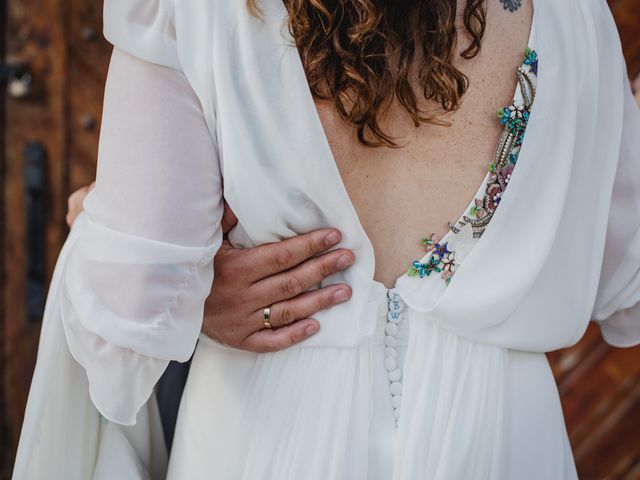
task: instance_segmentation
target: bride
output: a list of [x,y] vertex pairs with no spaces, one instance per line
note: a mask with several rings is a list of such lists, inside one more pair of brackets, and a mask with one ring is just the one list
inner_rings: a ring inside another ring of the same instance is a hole
[[[114,46],[106,86],[96,182],[60,254],[48,296],[38,356],[13,479],[143,478],[253,480],[573,479],[577,477],[556,387],[544,353],[577,343],[590,320],[598,321],[607,342],[620,347],[640,344],[640,114],[631,93],[616,29],[605,1],[572,0],[408,0],[399,2],[328,0],[106,0],[103,33]],[[216,275],[238,280],[227,303],[218,305],[215,322],[203,321],[205,299],[223,285],[214,281],[214,257],[222,245],[224,200],[238,218],[227,239],[233,248],[248,249],[327,227],[338,230],[334,269],[308,285],[295,279],[296,259],[280,256],[272,263],[216,263]],[[170,361],[187,361],[194,355],[181,402],[170,459],[164,449],[154,389]],[[340,301],[318,312],[300,312],[292,326],[287,301],[343,291]],[[287,348],[270,348],[266,342],[295,328],[300,342]]]

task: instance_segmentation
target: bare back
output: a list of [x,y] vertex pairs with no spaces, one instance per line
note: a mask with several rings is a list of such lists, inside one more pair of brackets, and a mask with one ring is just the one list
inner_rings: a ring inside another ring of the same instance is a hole
[[[440,237],[448,231],[447,223],[456,221],[472,199],[485,177],[488,164],[493,160],[502,128],[496,117],[496,110],[511,103],[517,84],[515,69],[520,65],[530,32],[533,12],[532,0],[525,0],[520,8],[514,12],[504,9],[500,0],[487,0],[487,24],[480,54],[472,60],[465,60],[459,55],[455,65],[468,76],[470,84],[458,111],[442,116],[451,126],[424,124],[416,129],[408,115],[396,104],[390,108],[381,126],[396,138],[402,148],[366,147],[357,141],[354,129],[343,122],[329,104],[317,102],[320,118],[336,162],[352,202],[374,248],[376,260],[375,279],[391,288],[397,277],[404,273],[413,260],[421,257],[425,251],[418,240],[435,232]],[[461,52],[468,44],[460,14],[458,20],[458,48]],[[440,107],[422,97],[420,106],[432,111]],[[460,0],[457,12],[462,12],[466,1]]]

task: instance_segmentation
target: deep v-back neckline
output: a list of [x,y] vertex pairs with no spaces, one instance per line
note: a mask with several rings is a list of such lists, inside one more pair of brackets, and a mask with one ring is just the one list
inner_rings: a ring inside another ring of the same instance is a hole
[[[301,76],[300,83],[304,91],[305,105],[301,106],[302,115],[306,114],[304,110],[309,110],[308,114],[312,122],[315,132],[314,136],[318,139],[317,143],[323,150],[322,158],[334,179],[335,184],[357,223],[357,227],[366,243],[367,248],[371,253],[373,262],[373,273],[376,266],[375,253],[372,242],[363,225],[357,210],[350,196],[345,183],[340,172],[328,138],[306,77],[302,59],[297,48],[295,41],[288,29],[282,28],[282,34],[286,37],[288,47],[294,49],[293,56],[297,75]],[[488,171],[467,205],[457,218],[453,224],[460,222],[473,204],[478,193],[485,185],[490,174]],[[535,30],[537,9],[536,5],[539,0],[532,0],[532,13],[527,42],[527,47],[532,46]],[[277,0],[281,13],[281,25],[285,25],[288,12],[282,0]],[[450,229],[439,239],[444,243],[454,232]],[[399,280],[409,276],[407,271],[394,279],[394,286],[398,284]],[[417,261],[424,262],[431,256],[431,252],[427,252]],[[512,99],[516,98],[520,86],[519,82],[515,87]],[[372,276],[372,282],[383,283],[375,280]],[[519,170],[515,168],[513,175]],[[526,142],[521,145],[523,149]],[[424,231],[428,231],[427,225]],[[486,228],[490,228],[490,223]],[[408,264],[411,259],[407,259]]]

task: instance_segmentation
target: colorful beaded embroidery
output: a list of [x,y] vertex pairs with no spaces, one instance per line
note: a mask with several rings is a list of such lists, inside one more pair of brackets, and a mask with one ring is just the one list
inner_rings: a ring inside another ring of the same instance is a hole
[[417,275],[421,278],[429,276],[434,272],[441,273],[442,278],[448,283],[455,271],[455,252],[448,250],[448,242],[440,243],[434,233],[432,236],[421,240],[421,244],[426,247],[426,253],[431,253],[426,262],[422,264],[419,260],[414,261],[408,272],[411,277]]
[[[515,167],[521,149],[536,93],[535,79],[538,71],[538,56],[534,50],[526,48],[523,63],[516,71],[518,83],[523,100],[522,104],[517,104],[514,98],[512,104],[499,110],[498,117],[503,129],[493,162],[489,164],[487,175],[483,184],[485,186],[483,198],[475,198],[468,212],[459,219],[456,225],[449,223],[450,233],[457,234],[467,223],[472,227],[474,239],[482,236],[501,200]],[[429,254],[424,262],[415,260],[406,272],[410,276],[428,277],[434,272],[440,274],[448,285],[456,270],[455,252],[448,249],[447,235],[440,240],[433,234],[428,238],[424,238],[420,241],[426,248],[426,254]]]

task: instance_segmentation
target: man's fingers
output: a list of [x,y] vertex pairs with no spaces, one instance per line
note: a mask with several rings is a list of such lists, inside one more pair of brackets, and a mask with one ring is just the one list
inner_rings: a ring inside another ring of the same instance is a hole
[[236,247],[233,246],[228,239],[223,239],[219,248],[216,254],[216,257],[223,256],[226,254],[230,251],[235,251]]
[[274,352],[288,348],[301,342],[308,338],[317,332],[319,328],[319,323],[312,319],[304,319],[287,326],[276,329],[263,329],[247,337],[240,348],[257,353],[261,353]]
[[89,191],[93,188],[95,182],[91,184],[83,186],[76,190],[68,197],[67,202],[67,208],[68,210],[65,219],[68,226],[71,227],[75,219],[78,215],[83,209],[83,202],[87,195]]
[[226,201],[224,203],[223,216],[221,222],[222,229],[224,234],[226,234],[237,224],[238,220],[235,214],[228,205]]
[[350,251],[345,249],[338,249],[313,258],[290,270],[270,277],[254,284],[252,288],[252,294],[259,303],[270,304],[291,299],[300,295],[332,274],[347,269],[355,260],[354,254]]
[[[336,284],[312,291],[304,293],[294,298],[271,305],[270,318],[271,325],[276,328],[283,327],[301,319],[312,317],[318,312],[325,309],[348,300],[351,296],[351,291],[350,287],[344,284]],[[250,316],[251,319],[255,319],[255,325],[263,325],[263,309],[260,309]]]
[[267,244],[251,249],[242,259],[237,259],[245,265],[240,266],[251,270],[255,281],[265,278],[292,268],[341,242],[341,234],[335,229],[320,229],[281,241]]

